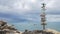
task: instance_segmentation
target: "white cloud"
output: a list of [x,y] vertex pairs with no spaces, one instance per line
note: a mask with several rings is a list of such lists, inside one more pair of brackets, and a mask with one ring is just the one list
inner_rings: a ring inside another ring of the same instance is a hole
[[[10,2],[9,0],[7,4],[6,2],[4,1],[1,2],[5,2],[5,3],[0,4],[0,12],[5,13],[11,14],[18,15],[18,16],[25,13],[26,13],[30,12],[28,11],[33,12],[29,10],[38,10],[36,9],[40,10],[40,6],[41,8],[40,3],[43,1],[38,0],[10,0]],[[59,3],[59,0],[55,1],[57,0],[46,0],[43,2],[46,2],[46,6],[49,10],[48,12],[50,11],[51,13],[52,11],[51,12],[50,9],[53,9],[56,10],[54,9],[58,10],[59,9],[59,5],[58,7],[59,4],[60,6],[60,4],[57,3]],[[49,14],[48,20],[55,21],[56,21],[60,20],[58,18],[55,20],[55,17],[51,17]],[[28,18],[28,19],[32,20],[36,20],[33,18]],[[55,12],[56,12],[58,11],[53,11]],[[35,11],[38,12],[40,11]],[[31,16],[32,16],[32,15],[31,14]],[[53,16],[54,16],[54,15],[53,14]],[[7,0],[6,0],[6,1],[7,1]],[[57,5],[56,5],[56,4],[57,4]]]
[[54,8],[55,6],[54,7],[55,1],[56,0],[50,0],[49,2],[48,0],[47,6],[46,4],[47,8]]
[[0,10],[7,11],[5,10],[9,11],[9,7],[7,6],[0,5]]
[[17,2],[13,4],[13,9],[24,10],[29,10],[30,8],[31,7],[23,2]]
[[29,0],[33,3],[36,3],[37,0]]
[[46,4],[47,9],[55,10],[59,10],[60,6],[59,2],[60,3],[59,1],[60,1],[60,0],[45,0],[44,1]]
[[[5,0],[7,1],[2,1],[0,2],[4,2],[8,1],[8,3],[1,3],[4,4],[8,7],[13,10],[13,9],[18,10],[16,9],[20,10],[23,9],[21,10],[25,10],[34,9],[32,7],[36,8],[39,9],[40,7],[40,3],[43,1],[39,0],[9,0],[11,1]],[[60,1],[58,0],[44,0],[44,1],[46,4],[47,8],[51,8],[54,9],[54,7],[58,6],[56,4]],[[3,5],[2,4],[2,6],[3,6]],[[4,5],[4,7],[5,7],[5,6]],[[11,7],[10,8],[10,6],[11,6]],[[35,6],[36,7],[34,7],[34,6]],[[6,7],[6,9],[7,9],[7,8]],[[4,9],[3,8],[3,10],[4,10]]]
[[[18,10],[21,10],[22,9],[22,10],[29,10],[29,9],[32,9],[33,6],[38,7],[38,6],[40,3],[38,2],[38,0],[10,0],[9,2],[8,0],[5,1],[1,1],[1,2],[4,2],[1,4],[4,8],[5,6],[9,7],[12,10],[14,9],[17,10],[18,9]],[[8,1],[8,3],[6,3]],[[7,8],[5,8],[6,10]],[[4,6],[4,5],[6,5]],[[4,3],[5,2],[5,3]],[[38,5],[37,4],[38,4]],[[4,10],[4,9],[3,10]]]
[[47,22],[60,22],[60,15],[48,15],[46,16],[47,18]]

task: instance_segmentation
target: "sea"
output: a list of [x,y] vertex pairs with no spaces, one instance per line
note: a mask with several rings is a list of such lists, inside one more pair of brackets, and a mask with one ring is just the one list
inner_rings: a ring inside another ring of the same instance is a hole
[[[24,32],[26,30],[32,31],[35,30],[42,30],[43,29],[41,23],[11,23],[15,26],[12,27],[14,27],[18,30]],[[48,24],[47,22],[46,29],[52,29],[56,30],[60,32],[60,22],[52,22],[54,23],[50,22]]]

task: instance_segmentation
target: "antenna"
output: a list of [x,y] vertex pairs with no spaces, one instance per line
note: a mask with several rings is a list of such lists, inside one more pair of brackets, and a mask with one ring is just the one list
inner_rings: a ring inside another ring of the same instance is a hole
[[43,30],[45,30],[46,20],[46,18],[45,9],[46,11],[45,6],[47,4],[43,3],[42,2],[42,6],[41,9],[42,7],[41,18],[41,25],[43,26]]

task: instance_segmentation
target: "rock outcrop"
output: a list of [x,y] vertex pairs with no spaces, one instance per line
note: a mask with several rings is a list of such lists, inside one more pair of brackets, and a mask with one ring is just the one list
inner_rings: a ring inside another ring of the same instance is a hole
[[14,25],[10,26],[6,23],[8,22],[0,21],[0,33],[3,34],[1,33],[6,34],[8,33],[9,34],[11,33],[14,34],[20,34],[20,33],[16,28],[12,27]]
[[36,30],[32,31],[24,30],[26,31],[21,34],[60,34],[60,32],[57,31],[52,29],[48,29],[46,30]]

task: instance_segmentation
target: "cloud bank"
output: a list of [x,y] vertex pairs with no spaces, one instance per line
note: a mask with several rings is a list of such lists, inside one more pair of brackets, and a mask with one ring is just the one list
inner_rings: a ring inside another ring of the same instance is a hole
[[41,5],[44,1],[46,4],[46,10],[47,8],[46,12],[47,16],[46,15],[47,21],[48,22],[60,22],[60,15],[59,17],[60,13],[60,9],[59,11],[60,6],[59,2],[60,4],[59,0],[0,0],[0,19],[5,20],[9,21],[7,22],[16,23],[24,23],[28,22],[37,23],[37,22],[40,23],[40,18],[41,6],[43,5]]

